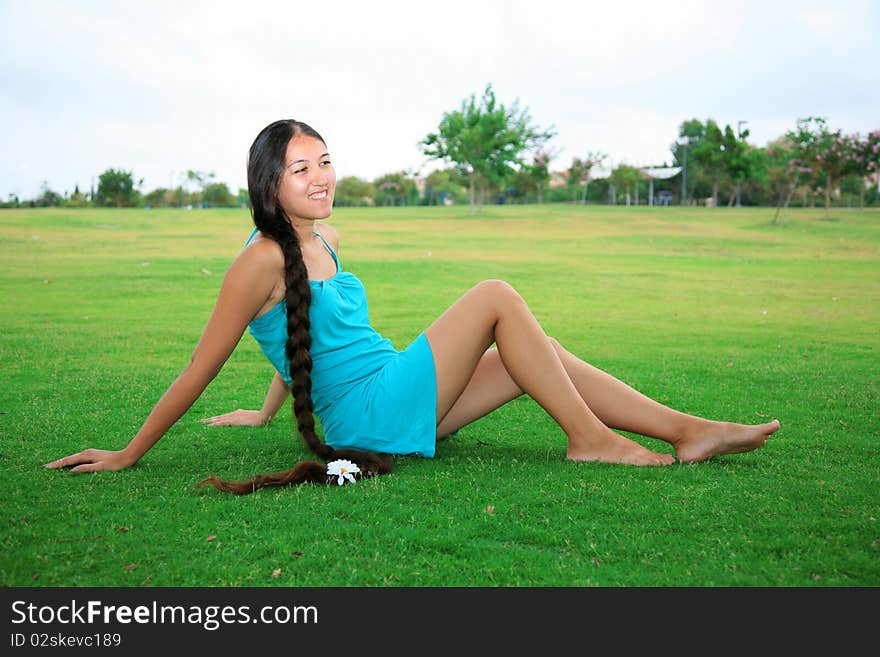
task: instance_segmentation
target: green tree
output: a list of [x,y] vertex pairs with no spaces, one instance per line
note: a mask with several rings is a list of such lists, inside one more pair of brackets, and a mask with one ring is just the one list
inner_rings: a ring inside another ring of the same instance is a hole
[[616,205],[616,200],[617,194],[621,189],[625,190],[626,203],[628,207],[631,202],[632,192],[636,187],[643,176],[639,169],[629,165],[621,164],[614,169],[609,177],[610,184],[614,194],[613,201]]
[[550,152],[541,148],[534,156],[532,163],[523,167],[532,186],[536,193],[537,204],[543,203],[543,194],[548,182],[550,178],[549,163],[554,155]]
[[762,154],[771,201],[776,207],[772,223],[784,223],[784,211],[788,209],[791,199],[798,188],[811,181],[814,173],[812,167],[808,166],[803,158],[805,154],[794,133],[790,133],[777,139],[769,144]]
[[795,144],[795,157],[806,167],[813,171],[812,183],[825,193],[825,215],[828,220],[830,213],[830,194],[840,183],[844,177],[858,170],[858,158],[860,150],[857,139],[842,135],[840,130],[830,131],[825,117],[808,117],[798,119],[796,130],[787,132],[787,137]]
[[74,191],[64,202],[65,207],[85,207],[89,205],[89,202],[85,194],[83,194],[76,183]]
[[581,197],[580,204],[585,204],[587,196],[587,189],[592,176],[592,171],[606,160],[607,155],[598,151],[590,151],[582,161],[580,158],[573,158],[572,164],[567,171],[567,185],[572,195],[572,202],[577,203],[578,190],[581,192]]
[[706,139],[706,127],[699,119],[695,118],[684,122],[679,126],[678,139],[671,145],[675,166],[682,167],[682,181],[681,204],[686,204],[693,195],[705,196],[704,189],[707,193],[709,188],[706,184],[707,176],[700,163],[693,157],[693,151]]
[[192,205],[192,195],[180,185],[170,191],[170,198],[169,205],[175,207],[181,208],[188,205]]
[[334,205],[338,207],[353,206],[362,206],[373,205],[376,191],[373,185],[369,182],[355,176],[347,176],[340,179],[336,185],[334,200]]
[[196,170],[188,169],[186,172],[183,188],[187,197],[188,204],[194,207],[202,207],[205,202],[204,196],[204,192],[207,187],[212,184],[216,174],[212,171],[205,172]]
[[384,174],[372,182],[372,186],[375,188],[374,204],[378,206],[401,206],[417,204],[418,192],[415,182],[407,171]]
[[490,83],[479,100],[474,93],[460,105],[460,109],[444,113],[437,131],[428,134],[420,143],[424,154],[430,158],[446,161],[453,164],[468,178],[470,210],[472,215],[475,210],[475,189],[479,187],[479,206],[481,210],[486,186],[491,183],[498,183],[515,173],[514,165],[524,166],[523,154],[529,150],[538,149],[555,134],[554,129],[542,130],[533,125],[528,110],[519,108],[517,101],[509,109],[498,102]]
[[205,184],[201,191],[202,203],[210,207],[231,207],[235,202],[235,198],[231,193],[226,183],[218,182],[214,182]]
[[856,161],[853,166],[854,172],[860,179],[859,191],[860,203],[860,209],[864,209],[866,184],[868,176],[877,176],[880,171],[880,130],[874,130],[868,134],[864,140],[857,139],[856,152]]
[[734,187],[728,202],[728,206],[732,206],[735,202],[737,207],[741,207],[741,194],[742,184],[753,176],[759,165],[758,160],[760,156],[754,147],[747,143],[746,139],[751,132],[747,129],[735,135],[731,127],[726,125],[722,141],[722,150],[724,154],[725,172],[734,181]]
[[566,184],[570,192],[572,204],[577,203],[578,192],[581,191],[581,184],[587,178],[588,169],[585,162],[576,156],[573,160],[566,173]]
[[248,190],[244,188],[239,188],[238,191],[235,202],[237,207],[246,208],[250,208],[250,200]]
[[137,205],[139,195],[135,188],[143,183],[143,178],[135,185],[132,172],[110,168],[103,172],[99,177],[98,189],[96,193],[96,205],[107,207],[132,207]]
[[20,199],[17,195],[13,193],[9,193],[6,201],[0,201],[0,208],[17,208],[22,206],[22,203]]
[[847,135],[843,135],[840,130],[832,131],[825,129],[820,134],[818,153],[814,166],[818,174],[824,178],[822,183],[825,199],[825,218],[829,219],[831,193],[838,188],[845,177],[857,171],[859,151],[858,139]]
[[725,142],[724,135],[716,122],[708,118],[706,125],[704,138],[691,148],[694,160],[712,180],[712,192],[713,208],[718,206],[718,191],[721,176],[725,173],[728,166],[728,159],[725,152]]
[[32,204],[35,207],[53,207],[61,205],[64,199],[61,195],[49,188],[48,181],[44,180],[41,184],[40,195],[36,198],[35,198]]
[[151,207],[169,207],[172,196],[172,191],[161,187],[153,190],[142,197],[145,204]]
[[444,205],[448,202],[453,203],[461,202],[467,197],[466,184],[459,171],[454,168],[433,170],[425,179],[424,204],[429,205]]

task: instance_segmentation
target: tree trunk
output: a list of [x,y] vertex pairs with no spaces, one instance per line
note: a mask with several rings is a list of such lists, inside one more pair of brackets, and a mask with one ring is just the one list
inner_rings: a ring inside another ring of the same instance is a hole
[[479,184],[478,201],[478,212],[482,213],[483,206],[485,186],[485,181],[481,175]]
[[475,211],[475,175],[472,171],[469,175],[469,196],[470,214],[473,215]]
[[829,219],[830,207],[830,193],[831,179],[830,174],[826,174],[825,199],[825,220]]
[[[795,192],[797,188],[797,184],[799,179],[799,175],[796,175],[794,179],[791,184],[789,191],[786,197],[784,203],[784,207],[781,202],[777,207],[776,213],[774,217],[773,223],[776,224],[780,216],[780,210],[783,206],[786,210],[788,208],[790,201]],[[784,222],[784,215],[783,220],[779,222],[780,224]],[[781,196],[779,201],[782,201]]]
[[540,182],[536,185],[537,197],[537,202],[538,204],[542,204],[543,200],[543,186]]
[[712,204],[713,208],[717,208],[718,204],[718,192],[719,182],[716,176],[713,182],[713,189],[712,196],[713,202]]
[[862,210],[864,209],[865,191],[866,186],[866,182],[864,178],[861,178],[860,181],[861,182],[860,187],[860,192],[859,196],[860,198],[859,209]]
[[585,180],[584,185],[582,199],[580,204],[585,205],[587,192],[588,180]]

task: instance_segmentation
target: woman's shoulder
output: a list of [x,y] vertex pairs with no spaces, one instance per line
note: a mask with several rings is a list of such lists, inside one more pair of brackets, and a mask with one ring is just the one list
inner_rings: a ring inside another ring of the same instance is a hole
[[320,223],[315,227],[317,232],[329,242],[334,251],[338,253],[339,247],[339,236],[337,230],[331,225],[324,223]]
[[273,239],[264,237],[260,232],[257,232],[252,239],[243,249],[236,260],[252,265],[258,265],[261,269],[274,270],[284,267],[284,255],[280,245]]

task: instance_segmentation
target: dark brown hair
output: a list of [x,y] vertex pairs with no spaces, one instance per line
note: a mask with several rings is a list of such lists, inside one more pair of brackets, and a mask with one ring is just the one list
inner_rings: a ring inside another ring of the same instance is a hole
[[[270,124],[260,132],[250,148],[247,168],[249,196],[254,223],[261,233],[277,242],[284,252],[286,293],[287,327],[286,355],[289,362],[293,412],[299,432],[312,452],[322,460],[347,459],[358,465],[362,478],[390,472],[392,465],[391,456],[349,449],[336,450],[320,440],[316,432],[311,394],[311,344],[309,311],[311,292],[306,268],[297,235],[277,198],[287,147],[291,139],[298,136],[308,136],[325,143],[322,137],[308,125],[294,120],[281,120]],[[212,485],[221,491],[246,495],[262,487],[313,482],[328,483],[337,479],[327,476],[326,465],[305,459],[286,471],[263,475],[255,475],[250,481],[226,482],[213,475],[197,485]]]

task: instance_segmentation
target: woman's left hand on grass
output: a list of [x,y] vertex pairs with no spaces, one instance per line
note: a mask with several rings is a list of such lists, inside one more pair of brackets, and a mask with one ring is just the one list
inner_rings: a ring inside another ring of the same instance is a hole
[[57,460],[43,465],[49,469],[54,469],[73,466],[70,472],[94,472],[102,470],[117,471],[128,467],[134,463],[123,450],[115,451],[90,448],[75,454]]
[[261,411],[237,409],[238,410],[216,416],[201,419],[200,422],[209,426],[263,426],[269,423],[263,415]]

